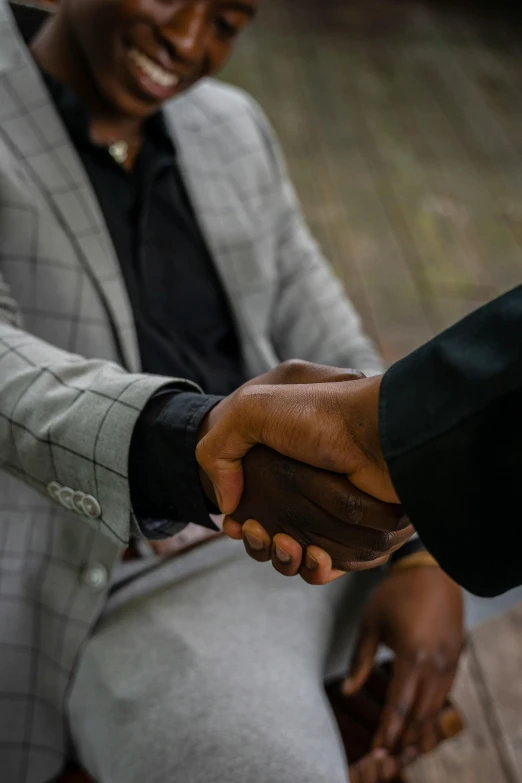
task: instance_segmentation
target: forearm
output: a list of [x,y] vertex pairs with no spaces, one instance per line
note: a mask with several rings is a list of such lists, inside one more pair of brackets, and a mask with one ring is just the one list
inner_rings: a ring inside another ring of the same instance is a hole
[[[52,490],[57,484],[94,497],[101,508],[96,524],[121,544],[128,540],[131,519],[128,480],[128,453],[134,426],[150,397],[163,385],[173,379],[128,373],[118,366],[107,361],[89,360],[65,352],[7,323],[0,323],[0,466],[5,470],[58,503],[59,499]],[[195,388],[189,382],[179,381],[180,388]]]
[[[472,592],[492,596],[520,584],[519,545],[522,541],[522,528],[513,522],[513,511],[518,507],[520,464],[519,433],[522,427],[522,342],[519,337],[522,324],[522,288],[518,288],[476,312],[391,368],[382,381],[380,407],[380,431],[383,449],[395,488],[411,519],[426,545],[449,574]],[[495,519],[509,526],[509,547],[500,546],[498,558],[492,557],[492,523]]]

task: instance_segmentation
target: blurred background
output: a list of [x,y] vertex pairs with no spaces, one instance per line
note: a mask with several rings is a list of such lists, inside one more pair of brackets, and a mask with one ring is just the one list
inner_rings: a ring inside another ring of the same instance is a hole
[[[521,24],[517,3],[498,3],[383,0],[263,0],[260,16],[241,42],[224,78],[246,89],[260,101],[280,135],[291,173],[312,229],[389,363],[489,299],[522,281],[522,83]],[[456,691],[456,700],[470,721],[467,732],[421,761],[407,774],[411,783],[520,783],[522,779],[522,607],[473,632]]]

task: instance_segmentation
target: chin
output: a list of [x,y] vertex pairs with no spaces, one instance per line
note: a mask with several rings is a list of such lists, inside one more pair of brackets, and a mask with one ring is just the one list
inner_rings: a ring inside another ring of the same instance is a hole
[[140,120],[144,120],[156,113],[161,107],[161,103],[150,102],[123,89],[119,85],[113,89],[109,89],[107,84],[101,93],[112,110],[118,115],[124,116],[130,119]]

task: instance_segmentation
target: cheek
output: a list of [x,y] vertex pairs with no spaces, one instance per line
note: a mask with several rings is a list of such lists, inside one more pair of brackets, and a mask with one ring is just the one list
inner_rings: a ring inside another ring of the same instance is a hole
[[101,72],[110,73],[114,66],[114,55],[119,26],[118,22],[119,16],[113,12],[102,13],[103,9],[94,8],[89,12],[83,7],[75,14],[73,20],[75,37],[92,71],[97,75]]

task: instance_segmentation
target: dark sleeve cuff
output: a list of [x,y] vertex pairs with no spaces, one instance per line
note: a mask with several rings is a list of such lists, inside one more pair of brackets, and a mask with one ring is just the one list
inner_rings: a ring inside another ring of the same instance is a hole
[[147,405],[138,420],[132,438],[129,457],[129,480],[132,506],[142,533],[149,539],[161,539],[179,532],[181,525],[192,522],[213,530],[217,529],[210,517],[210,513],[219,513],[218,509],[207,500],[201,487],[198,464],[195,457],[199,429],[204,416],[223,398],[213,396],[162,389]]
[[391,555],[389,562],[391,564],[400,560],[410,555],[415,554],[418,552],[426,551],[426,548],[420,538],[416,534],[400,548]]
[[[520,555],[522,528],[513,522],[513,510],[520,507],[519,479],[520,467],[519,433],[522,426],[522,394],[508,393],[482,410],[472,412],[457,425],[441,431],[437,436],[423,438],[423,412],[428,420],[428,431],[435,417],[433,399],[439,395],[427,387],[431,372],[430,366],[412,375],[409,371],[410,363],[403,360],[384,376],[380,394],[380,431],[384,454],[393,484],[406,512],[428,551],[455,581],[470,592],[483,597],[494,597],[521,584]],[[459,393],[459,387],[447,376],[446,399]],[[419,397],[410,407],[411,397],[408,391],[413,386]],[[411,432],[412,419],[416,424],[415,433]]]

